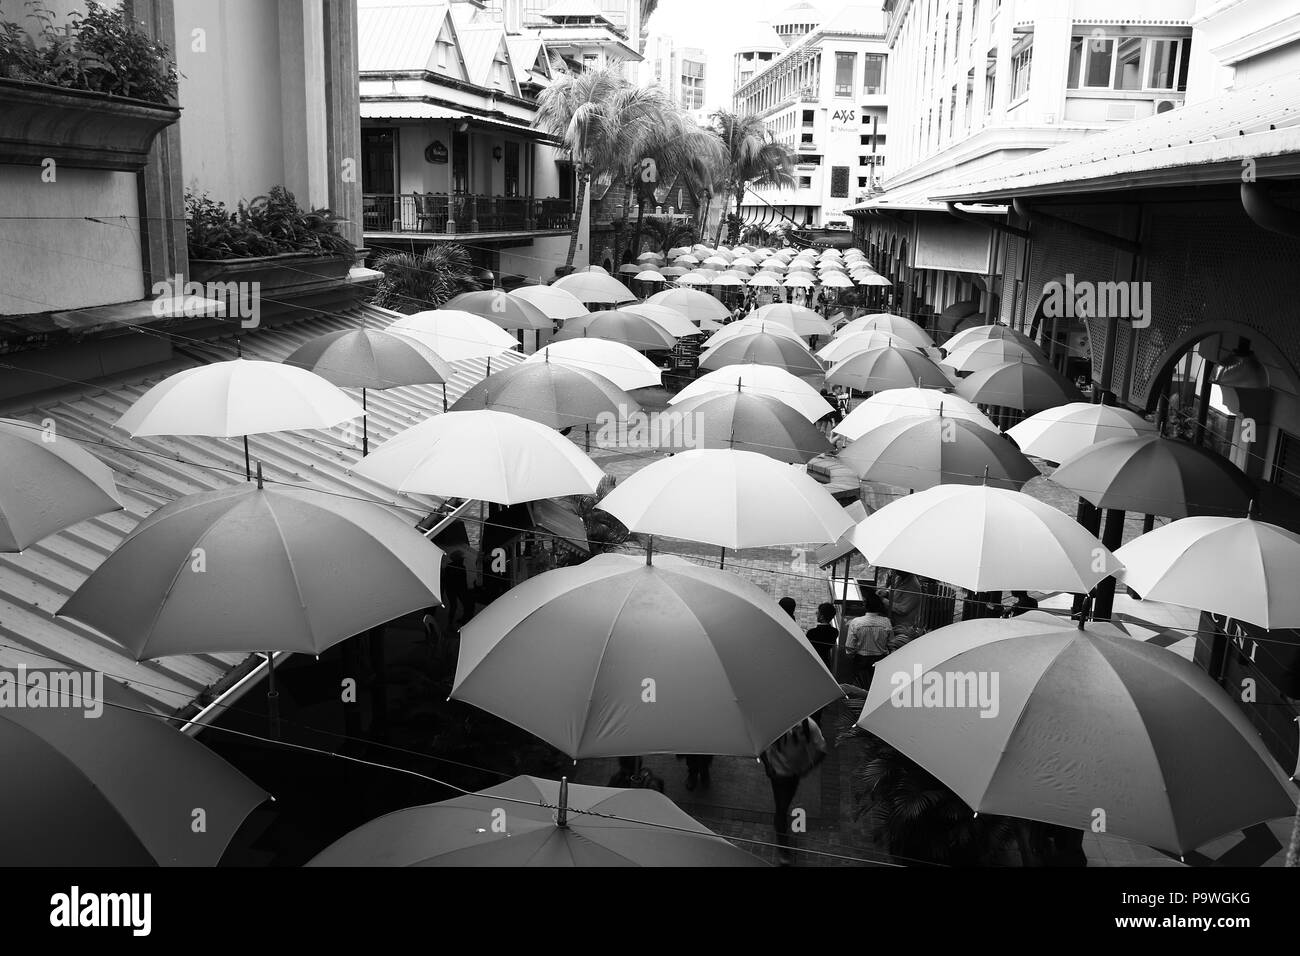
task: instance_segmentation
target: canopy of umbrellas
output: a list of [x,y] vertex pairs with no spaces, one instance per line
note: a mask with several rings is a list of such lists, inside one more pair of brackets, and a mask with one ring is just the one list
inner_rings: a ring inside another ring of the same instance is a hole
[[640,282],[673,284],[678,287],[748,288],[752,289],[811,288],[846,289],[869,287],[888,287],[893,284],[875,270],[861,251],[854,249],[844,253],[834,248],[818,252],[810,248],[800,250],[745,246],[712,248],[702,244],[691,247],[675,247],[665,253],[647,252],[640,254],[637,262],[619,266],[619,272]]
[[[1248,516],[1250,487],[1239,471],[1205,450],[1165,438],[1131,411],[1084,402],[1027,337],[999,324],[967,329],[937,348],[924,329],[899,315],[866,315],[837,329],[802,307],[776,304],[712,332],[700,362],[706,373],[670,400],[693,423],[692,448],[655,459],[616,487],[599,505],[644,539],[645,554],[612,553],[526,579],[464,627],[452,696],[511,721],[575,759],[661,753],[754,755],[844,692],[774,597],[736,574],[654,550],[663,536],[731,549],[851,543],[871,562],[975,591],[1028,590],[1085,594],[1113,574],[1144,598],[1213,611],[1269,628],[1300,627],[1300,536]],[[372,499],[262,478],[174,500],[149,515],[75,591],[58,613],[121,644],[137,659],[234,652],[320,652],[356,634],[437,603],[441,552],[401,512],[426,514],[439,498],[511,504],[596,491],[604,472],[560,430],[638,411],[634,390],[659,384],[660,370],[641,355],[709,330],[727,314],[716,298],[688,288],[669,288],[641,304],[614,277],[586,270],[538,287],[467,294],[439,309],[314,339],[281,363],[237,359],[182,371],[151,387],[116,424],[131,436],[202,435],[244,439],[271,431],[325,429],[364,417],[365,390],[447,382],[456,361],[495,358],[516,346],[511,330],[562,328],[555,341],[524,361],[493,372],[441,412],[385,441],[352,468]],[[926,674],[1000,673],[1001,700],[996,716],[963,706],[909,707],[894,681],[874,680],[859,723],[934,773],[976,810],[1089,829],[1103,810],[1106,832],[1180,854],[1240,827],[1293,812],[1294,800],[1251,726],[1217,684],[1177,653],[1133,639],[1107,622],[1079,624],[1035,612],[1012,620],[970,620],[921,636],[877,666],[920,683]],[[616,791],[521,778],[489,791],[380,818],[326,849],[316,863],[733,864],[755,862],[650,791]],[[51,710],[0,709],[0,733],[15,723],[40,741],[4,758],[70,762],[94,786],[82,796],[106,822],[94,844],[104,863],[212,864],[264,793],[204,746],[108,695],[105,721],[72,721]],[[0,422],[0,550],[18,551],[83,519],[122,507],[110,469],[70,439],[46,440],[30,422]],[[816,387],[828,383],[872,393],[835,430],[850,443],[838,455],[861,479],[913,490],[857,523],[802,466],[832,448],[815,424],[832,410]],[[748,255],[678,251],[663,276],[691,265],[733,267],[715,278],[758,285],[873,276],[861,257],[754,250]],[[1051,479],[1099,507],[1177,518],[1111,554],[1091,532],[1020,488],[1039,471],[1026,454],[1059,464]],[[10,818],[0,833],[0,860],[51,863],[49,835]],[[1003,436],[980,404],[1037,412]],[[192,807],[207,808],[206,833],[191,832]],[[829,338],[815,354],[804,344],[811,335]],[[20,795],[44,807],[46,791]],[[51,831],[65,821],[37,813]],[[362,389],[361,405],[341,389]]]

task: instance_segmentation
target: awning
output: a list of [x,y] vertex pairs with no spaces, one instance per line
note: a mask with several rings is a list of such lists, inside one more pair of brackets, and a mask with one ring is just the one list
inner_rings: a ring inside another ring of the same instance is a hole
[[554,142],[552,137],[526,124],[478,115],[461,108],[456,108],[415,100],[364,100],[360,105],[361,119],[386,120],[415,119],[428,120],[467,121],[473,126],[509,132],[526,138]]
[[[890,188],[865,202],[844,210],[848,215],[861,215],[876,211],[903,211],[947,213],[946,203],[931,199],[934,193],[953,188],[961,181],[969,178],[969,173],[960,174],[960,169],[932,176],[894,188]],[[1003,215],[1008,211],[1006,205],[992,205],[972,208],[965,211],[978,214]]]

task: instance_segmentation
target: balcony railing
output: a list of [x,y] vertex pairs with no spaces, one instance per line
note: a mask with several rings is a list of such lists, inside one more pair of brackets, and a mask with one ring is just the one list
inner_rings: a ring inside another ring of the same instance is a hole
[[573,214],[571,201],[559,198],[513,197],[481,195],[453,195],[429,193],[407,194],[363,194],[363,232],[400,232],[446,234],[482,232],[536,231],[566,230],[571,227]]

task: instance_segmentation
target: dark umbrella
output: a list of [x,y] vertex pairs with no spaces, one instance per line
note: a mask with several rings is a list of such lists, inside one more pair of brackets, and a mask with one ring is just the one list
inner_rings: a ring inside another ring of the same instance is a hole
[[469,292],[456,296],[441,308],[465,311],[483,317],[508,330],[552,330],[554,323],[542,310],[530,302],[512,295],[500,289],[484,291]]

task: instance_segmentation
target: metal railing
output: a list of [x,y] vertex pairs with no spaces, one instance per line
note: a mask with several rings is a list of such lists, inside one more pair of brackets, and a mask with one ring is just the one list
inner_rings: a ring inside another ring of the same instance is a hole
[[572,227],[573,210],[569,200],[558,198],[512,197],[470,194],[458,195],[427,193],[406,194],[363,194],[363,232],[399,232],[449,234],[481,232],[562,230]]

